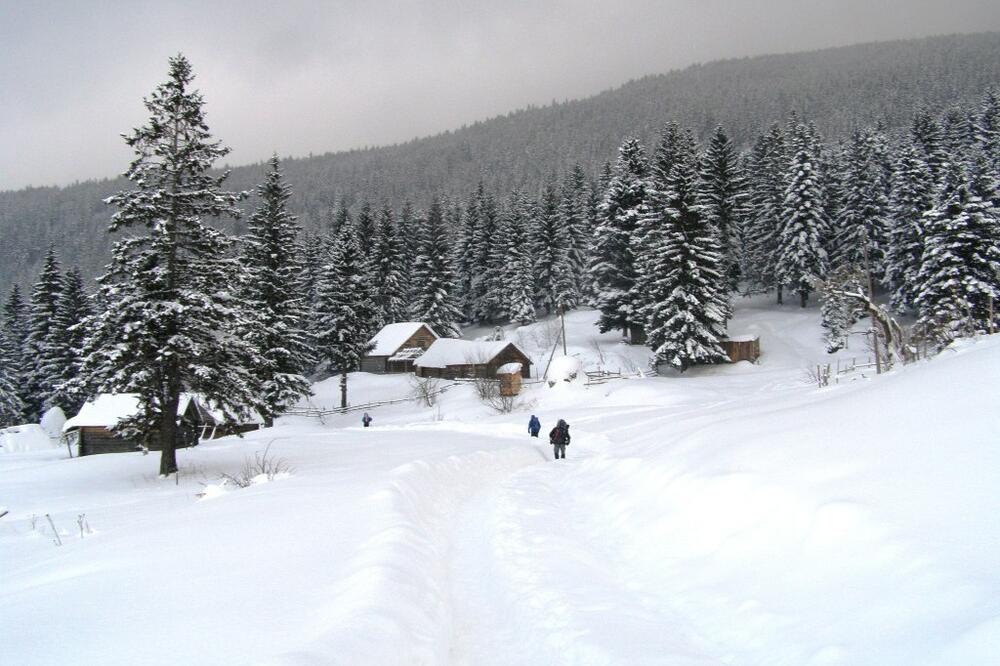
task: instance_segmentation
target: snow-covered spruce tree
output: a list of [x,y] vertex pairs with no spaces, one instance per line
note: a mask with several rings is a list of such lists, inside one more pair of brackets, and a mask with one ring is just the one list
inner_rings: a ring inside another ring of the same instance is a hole
[[666,364],[682,372],[693,365],[726,362],[728,358],[720,343],[724,335],[729,312],[727,279],[723,274],[723,258],[717,233],[706,217],[699,201],[698,158],[693,138],[685,131],[677,145],[672,166],[663,190],[654,186],[648,193],[642,224],[646,231],[647,246],[637,264],[642,267],[636,283],[643,286],[646,296],[642,311],[648,332],[648,343],[654,353],[653,365]]
[[889,238],[885,264],[885,278],[890,290],[890,303],[895,312],[904,313],[913,308],[918,286],[918,277],[924,243],[923,216],[934,205],[934,185],[929,169],[912,143],[905,142],[898,148],[889,216],[890,225]]
[[994,86],[985,93],[979,107],[974,126],[976,141],[979,148],[986,157],[996,177],[1000,180],[1000,87]]
[[455,239],[453,263],[456,271],[456,293],[461,297],[462,307],[465,313],[463,320],[484,323],[492,322],[502,315],[503,305],[499,275],[501,268],[496,262],[495,246],[499,240],[497,233],[498,220],[496,203],[492,195],[486,191],[481,180],[463,211],[459,211],[456,224],[449,225],[445,222],[445,227],[454,226]]
[[74,379],[79,375],[83,359],[83,351],[86,335],[85,321],[92,314],[90,304],[81,273],[77,267],[72,267],[65,275],[63,281],[63,289],[58,298],[53,328],[53,342],[55,346],[55,355],[60,359],[57,365],[60,371],[59,379],[55,386],[51,401],[62,409],[64,413],[70,416],[78,412],[88,396],[82,393]]
[[27,385],[26,377],[30,366],[25,353],[28,325],[27,307],[21,294],[20,287],[15,283],[11,288],[3,308],[2,331],[0,342],[4,347],[4,352],[8,360],[10,379],[16,390],[21,411],[17,422],[23,422],[27,419],[24,410],[27,397],[26,391]]
[[822,195],[819,184],[811,138],[800,125],[793,139],[794,154],[790,162],[782,214],[776,271],[780,283],[799,295],[801,307],[806,307],[813,281],[824,277],[827,271],[827,256],[822,244],[823,232],[827,225],[824,215]]
[[371,252],[372,246],[375,236],[377,221],[369,200],[363,200],[354,222],[359,248],[363,257],[369,257]]
[[317,317],[319,328],[317,344],[321,357],[326,363],[329,371],[340,375],[341,397],[341,408],[347,408],[347,391],[348,373],[357,369],[363,356],[370,349],[370,341],[377,331],[375,295],[365,271],[365,263],[358,245],[355,230],[348,225],[341,229],[335,242],[330,260],[324,271],[320,288]]
[[888,232],[888,201],[884,179],[885,175],[882,162],[883,138],[876,130],[855,133],[851,141],[848,158],[849,168],[847,176],[845,198],[840,218],[836,222],[836,237],[831,259],[832,266],[862,265],[869,279],[868,292],[872,291],[883,275],[884,261]]
[[783,294],[776,271],[779,243],[779,234],[784,201],[785,177],[788,161],[785,137],[780,125],[774,123],[766,134],[760,137],[755,144],[750,158],[751,166],[749,174],[750,203],[748,241],[749,262],[743,274],[748,283],[748,291],[777,289],[777,303],[782,304]]
[[506,290],[505,313],[511,321],[523,326],[534,322],[536,318],[534,303],[533,260],[529,246],[528,227],[528,215],[524,198],[517,190],[510,194],[508,203],[500,217],[499,236],[502,240],[502,244],[498,246],[498,251],[502,252],[503,280]]
[[839,218],[842,210],[844,197],[844,176],[845,168],[844,147],[841,142],[834,146],[826,146],[818,145],[818,163],[820,187],[823,197],[824,217],[827,223],[822,239],[822,244],[828,255],[835,244],[834,240],[835,228],[834,221]]
[[722,126],[717,126],[706,149],[700,168],[701,178],[700,196],[705,216],[718,232],[725,259],[725,273],[731,290],[736,291],[740,278],[740,263],[737,257],[741,252],[739,241],[742,237],[747,211],[747,185],[737,151]]
[[[302,297],[302,313],[303,319],[298,326],[305,331],[311,347],[315,350],[315,340],[318,332],[316,314],[318,306],[318,296],[323,270],[329,255],[329,247],[323,235],[313,231],[304,231],[300,236],[297,251],[302,267],[297,279],[297,291]],[[311,364],[305,369],[308,375],[316,371],[318,362],[318,355],[313,351],[310,355]]]
[[476,251],[476,235],[480,224],[479,219],[480,203],[485,197],[485,185],[480,181],[475,192],[469,199],[464,209],[459,226],[454,235],[454,253],[453,264],[455,268],[457,293],[461,296],[462,310],[467,313],[469,321],[474,321],[477,308],[477,297],[473,289],[473,283],[478,271],[478,257]]
[[256,370],[261,386],[261,400],[266,407],[262,413],[266,426],[272,426],[275,417],[291,406],[300,398],[312,394],[309,384],[303,375],[313,364],[313,354],[308,333],[305,329],[306,318],[301,276],[304,269],[297,247],[299,227],[294,216],[287,211],[287,203],[292,191],[281,173],[279,159],[275,155],[269,162],[270,170],[256,191],[260,201],[251,216],[247,235],[243,238],[243,298],[249,307],[248,326],[244,334],[262,359],[262,364]]
[[11,345],[7,339],[4,331],[0,329],[0,427],[5,427],[22,423],[22,416],[24,407],[17,389],[18,378],[20,374],[10,354]]
[[949,163],[944,189],[936,206],[923,216],[924,246],[923,257],[917,279],[918,290],[915,300],[919,313],[917,328],[924,336],[943,344],[968,332],[987,330],[989,326],[990,296],[996,301],[1000,298],[997,269],[1000,264],[1000,241],[997,230],[1000,225],[1000,216],[990,200],[994,185],[975,173],[970,180],[961,162]]
[[100,278],[97,300],[105,308],[89,320],[81,380],[94,392],[137,393],[139,412],[116,425],[115,432],[146,445],[161,445],[160,474],[168,475],[177,471],[176,444],[189,434],[180,432],[177,414],[182,392],[197,392],[222,412],[226,422],[247,414],[249,409],[262,409],[257,371],[263,363],[250,344],[236,334],[245,328],[246,307],[231,290],[239,284],[239,267],[228,238],[202,221],[206,218],[240,214],[236,204],[242,195],[222,190],[224,176],[210,173],[213,163],[229,151],[212,139],[204,119],[202,95],[189,87],[194,77],[188,60],[179,54],[169,60],[169,78],[144,102],[151,116],[147,124],[132,131],[125,139],[136,155],[125,175],[136,187],[112,196],[106,201],[118,207],[109,231],[131,230],[133,234],[116,241],[106,273]]
[[56,385],[60,383],[63,371],[58,338],[62,334],[54,327],[59,297],[63,290],[63,279],[54,247],[50,246],[45,256],[39,278],[33,287],[29,309],[28,329],[25,350],[25,358],[30,363],[27,376],[26,400],[27,416],[30,421],[37,421],[45,410],[53,406],[52,400]]
[[866,293],[864,272],[857,266],[844,266],[835,270],[824,280],[816,280],[816,285],[820,296],[822,325],[826,330],[824,336],[828,353],[833,353],[845,347],[849,333],[864,311],[855,299],[843,296],[845,292]]
[[392,209],[386,204],[380,213],[376,229],[370,260],[376,295],[376,302],[379,312],[379,320],[385,324],[405,321],[408,316],[408,278],[405,250],[393,217]]
[[915,111],[910,132],[914,144],[922,160],[927,166],[935,186],[940,186],[943,182],[946,167],[949,157],[945,148],[943,131],[937,120],[926,107],[920,107]]
[[426,216],[417,221],[417,237],[411,276],[413,288],[411,309],[414,320],[426,323],[439,335],[445,337],[459,337],[458,322],[462,320],[462,314],[458,306],[448,233],[444,223],[442,207],[438,199],[434,198]]
[[593,235],[593,219],[590,209],[591,189],[582,166],[575,164],[565,178],[562,189],[559,211],[561,228],[567,239],[569,269],[575,294],[574,299],[577,303],[590,297],[592,291],[588,272],[590,240]]
[[974,118],[970,111],[958,105],[952,105],[944,115],[943,129],[944,147],[951,160],[959,159],[969,154],[976,141],[976,135],[974,127]]
[[553,183],[548,181],[543,188],[536,210],[534,222],[531,228],[531,252],[535,263],[536,299],[539,308],[543,308],[547,314],[557,310],[557,291],[563,290],[562,298],[569,301],[569,307],[574,307],[576,303],[575,290],[573,283],[569,242],[571,242],[566,228],[562,225],[557,194]]
[[637,345],[645,339],[641,314],[633,311],[631,299],[635,276],[631,239],[642,208],[645,202],[649,166],[642,145],[635,138],[626,138],[619,150],[618,160],[599,207],[592,248],[591,276],[594,284],[596,306],[600,311],[598,326],[602,333],[618,328]]

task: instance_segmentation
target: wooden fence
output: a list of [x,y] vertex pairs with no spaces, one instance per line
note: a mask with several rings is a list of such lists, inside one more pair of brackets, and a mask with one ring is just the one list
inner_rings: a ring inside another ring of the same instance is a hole
[[[345,407],[338,407],[322,408],[318,407],[292,408],[283,412],[282,416],[302,416],[320,418],[336,414],[345,414],[360,411],[366,411],[389,405],[416,401],[421,398],[415,395],[401,398],[370,402],[357,405],[349,405]],[[459,380],[439,387],[435,390],[428,393],[428,397],[439,395],[446,392],[449,388],[460,385]]]

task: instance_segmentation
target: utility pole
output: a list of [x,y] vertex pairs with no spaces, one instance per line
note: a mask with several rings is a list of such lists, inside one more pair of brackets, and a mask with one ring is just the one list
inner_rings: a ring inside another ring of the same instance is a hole
[[563,346],[564,356],[568,355],[567,348],[566,333],[565,328],[564,309],[560,306],[559,312],[561,328],[561,335]]

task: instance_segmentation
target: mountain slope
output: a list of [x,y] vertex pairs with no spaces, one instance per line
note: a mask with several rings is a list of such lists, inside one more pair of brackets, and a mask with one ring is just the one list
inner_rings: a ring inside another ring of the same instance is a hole
[[[1000,81],[1000,34],[991,33],[859,45],[798,54],[766,56],[715,62],[637,80],[586,99],[521,110],[453,131],[399,145],[287,160],[283,167],[295,191],[291,205],[307,226],[319,225],[340,196],[353,203],[363,196],[399,203],[407,197],[424,204],[432,190],[464,195],[482,178],[488,187],[501,190],[519,187],[534,190],[540,181],[578,161],[593,173],[613,154],[624,135],[633,134],[648,141],[665,121],[674,119],[704,134],[720,122],[743,144],[764,127],[793,109],[810,118],[827,137],[841,137],[854,126],[883,119],[889,127],[906,126],[913,108],[920,103],[937,109],[952,103],[977,99],[986,87]],[[87,275],[94,275],[105,262],[109,240],[104,231],[111,212],[100,201],[123,184],[119,181],[86,182],[63,188],[38,188],[0,193],[0,290],[6,290],[11,281],[32,282],[47,244],[55,242],[67,264],[78,263]],[[230,182],[233,188],[252,189],[263,175],[262,164],[234,168]]]

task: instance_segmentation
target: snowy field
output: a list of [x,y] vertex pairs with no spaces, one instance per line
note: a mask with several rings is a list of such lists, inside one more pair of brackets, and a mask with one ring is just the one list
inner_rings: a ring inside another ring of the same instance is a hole
[[[640,377],[649,352],[596,333],[592,311],[568,315],[569,352],[589,368],[620,369],[628,378],[588,387],[581,382],[529,385],[514,414],[499,415],[480,403],[470,386],[451,387],[432,408],[409,402],[372,410],[373,428],[360,428],[360,413],[326,418],[287,417],[267,431],[209,442],[179,453],[179,479],[158,479],[156,455],[120,454],[69,460],[64,447],[0,453],[0,504],[10,512],[0,520],[0,664],[500,664],[975,665],[1000,663],[1000,336],[965,343],[933,359],[876,378],[858,373],[827,389],[807,384],[805,368],[826,362],[816,309],[782,308],[755,301],[739,301],[730,333],[761,335],[762,362],[691,370],[683,376]],[[267,446],[292,472],[246,489],[219,483]],[[352,404],[411,394],[408,377],[354,374],[349,381]],[[545,434],[560,417],[572,424],[568,460],[553,462],[547,441],[526,437],[529,414],[540,416]],[[509,333],[543,371],[555,326],[549,322]],[[336,379],[317,385],[316,407],[337,404]],[[47,514],[61,535],[57,547]]]

